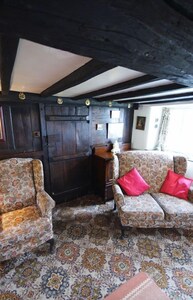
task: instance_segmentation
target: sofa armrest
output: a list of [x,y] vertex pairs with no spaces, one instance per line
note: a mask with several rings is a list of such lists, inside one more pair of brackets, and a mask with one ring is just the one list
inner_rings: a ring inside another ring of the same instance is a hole
[[55,201],[44,191],[40,191],[42,192],[38,192],[36,196],[37,200],[37,204],[42,214],[42,216],[43,216],[46,217],[44,216],[50,217],[52,214],[52,210],[55,206]]
[[120,185],[115,184],[112,186],[114,197],[114,199],[118,208],[118,209],[125,205],[125,203],[124,196],[120,187],[118,186]]
[[193,184],[191,184],[191,185],[188,192],[188,200],[193,203]]

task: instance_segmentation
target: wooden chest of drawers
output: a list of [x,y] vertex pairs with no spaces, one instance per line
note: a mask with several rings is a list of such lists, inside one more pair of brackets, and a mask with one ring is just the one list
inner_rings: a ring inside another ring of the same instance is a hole
[[[93,147],[92,164],[92,178],[94,190],[97,195],[101,196],[104,201],[105,203],[105,201],[113,199],[112,185],[113,177],[113,172],[112,168],[113,162],[113,155],[110,150],[112,148],[108,146]],[[120,144],[121,151],[125,151],[130,149],[130,144],[122,144],[121,146]]]

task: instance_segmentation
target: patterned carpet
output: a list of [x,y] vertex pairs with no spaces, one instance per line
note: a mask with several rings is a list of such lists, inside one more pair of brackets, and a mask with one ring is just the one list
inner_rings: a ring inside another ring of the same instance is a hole
[[180,232],[176,230],[167,229],[133,229],[127,232],[127,238],[121,241],[117,213],[112,211],[113,203],[100,204],[100,199],[92,195],[77,199],[69,204],[60,204],[55,208],[53,218],[56,243],[56,251],[54,255],[49,254],[49,245],[45,244],[31,252],[0,265],[0,300],[52,299],[79,300],[85,299],[90,300],[102,299],[123,283],[141,271],[147,272],[165,292],[172,299],[193,299],[193,232]]

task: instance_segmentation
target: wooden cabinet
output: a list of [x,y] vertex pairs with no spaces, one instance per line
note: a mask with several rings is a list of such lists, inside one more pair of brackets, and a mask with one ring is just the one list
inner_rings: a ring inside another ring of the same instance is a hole
[[101,196],[102,197],[104,201],[109,200],[113,198],[112,189],[112,164],[113,156],[111,152],[105,152],[107,153],[95,154],[93,156],[93,180],[94,190],[96,194]]
[[[104,202],[108,200],[114,199],[113,198],[112,186],[113,178],[113,171],[112,167],[113,163],[113,155],[110,150],[112,148],[109,146],[103,146],[99,147],[94,147],[93,150],[92,163],[93,185],[95,193],[103,198]],[[129,150],[130,146],[130,144],[122,144],[120,147],[122,152],[123,151]]]

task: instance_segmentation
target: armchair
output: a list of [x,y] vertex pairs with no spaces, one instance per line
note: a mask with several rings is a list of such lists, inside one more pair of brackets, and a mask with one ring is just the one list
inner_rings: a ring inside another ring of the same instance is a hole
[[41,161],[37,159],[25,158],[12,158],[0,161],[0,261],[7,260],[30,250],[46,242],[50,242],[50,252],[53,252],[54,245],[52,219],[52,210],[55,205],[54,200],[44,191],[44,181],[43,166]]

